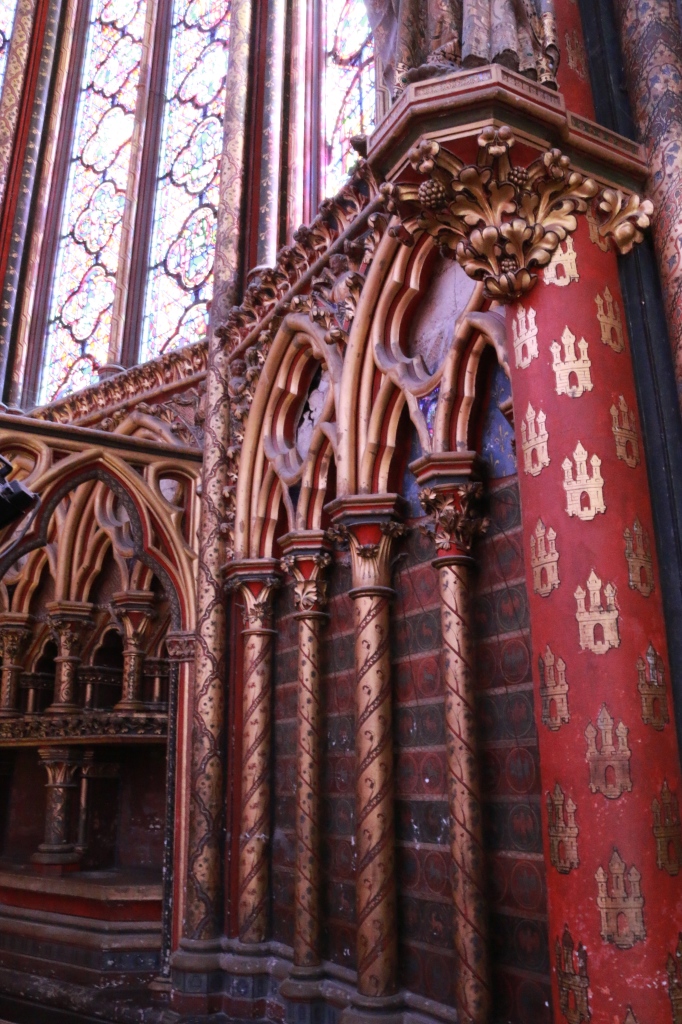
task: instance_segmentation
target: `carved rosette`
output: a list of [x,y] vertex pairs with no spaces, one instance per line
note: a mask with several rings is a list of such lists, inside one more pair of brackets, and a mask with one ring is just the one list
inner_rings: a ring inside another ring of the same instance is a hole
[[272,667],[275,632],[272,627],[272,595],[280,581],[275,560],[262,560],[229,564],[228,588],[237,589],[241,598],[244,628],[242,693],[243,697],[241,817],[240,834],[238,909],[239,938],[245,943],[261,943],[267,938],[269,882],[270,829],[271,825],[270,800],[271,738],[272,726]]
[[290,534],[281,541],[287,553],[281,562],[283,570],[294,577],[294,599],[298,624],[297,748],[296,815],[296,864],[294,906],[294,967],[307,975],[321,965],[321,920],[320,916],[321,858],[321,761],[323,741],[320,663],[320,635],[326,617],[327,589],[322,574],[331,561],[329,553],[323,549],[324,534]]
[[77,709],[76,698],[77,672],[80,661],[80,653],[86,632],[93,625],[90,615],[92,605],[67,602],[55,602],[47,607],[50,622],[57,639],[59,653],[55,660],[57,668],[56,672],[54,698],[53,702],[47,710],[52,713],[71,713]]
[[348,539],[351,555],[355,628],[356,714],[356,832],[357,862],[356,885],[358,991],[362,996],[381,997],[393,995],[398,988],[394,800],[394,782],[392,722],[391,662],[389,644],[391,586],[391,559],[395,538],[404,532],[404,526],[392,518],[396,496],[380,495],[363,502],[363,497],[344,499],[336,504],[335,519],[343,518],[335,533]]
[[488,959],[486,882],[477,740],[471,611],[471,551],[476,538],[486,532],[488,520],[483,513],[483,485],[477,482],[444,482],[442,475],[458,474],[466,477],[473,471],[474,459],[471,454],[427,458],[413,466],[417,479],[432,484],[421,491],[419,499],[435,525],[435,544],[439,556],[433,563],[439,574],[442,638],[442,669],[445,686],[445,713],[452,862],[452,891],[455,914],[455,944],[459,961],[456,989],[458,1009],[462,1021],[485,1024],[489,1017],[491,997]]
[[381,186],[389,211],[397,213],[401,222],[388,229],[404,244],[414,245],[415,237],[405,224],[416,219],[416,230],[428,232],[437,241],[443,254],[456,259],[471,278],[483,282],[487,298],[512,303],[533,288],[537,280],[537,269],[548,265],[559,244],[577,229],[577,214],[586,214],[590,202],[600,238],[610,240],[621,253],[627,253],[642,237],[642,233],[649,225],[653,207],[649,200],[611,188],[600,189],[595,180],[571,169],[569,158],[556,149],[547,150],[527,167],[512,165],[509,154],[516,141],[509,126],[485,127],[478,138],[479,154],[477,165],[467,165],[433,139],[422,139],[407,154],[412,168],[425,177],[421,183],[388,183]]
[[121,625],[124,635],[122,699],[115,705],[115,710],[128,712],[143,709],[144,705],[141,699],[144,653],[143,643],[153,616],[154,596],[151,592],[141,591],[130,591],[113,595],[112,612]]
[[2,646],[3,663],[2,668],[2,680],[0,686],[0,718],[9,718],[16,717],[19,713],[18,701],[19,689],[19,682],[22,670],[21,657],[31,634],[28,624],[28,616],[11,616],[5,615],[0,620],[0,642]]
[[79,857],[69,836],[71,820],[71,801],[77,785],[76,779],[80,765],[80,760],[75,749],[66,747],[39,748],[38,755],[47,772],[45,822],[45,839],[31,859],[34,863],[57,865],[73,864],[78,861]]

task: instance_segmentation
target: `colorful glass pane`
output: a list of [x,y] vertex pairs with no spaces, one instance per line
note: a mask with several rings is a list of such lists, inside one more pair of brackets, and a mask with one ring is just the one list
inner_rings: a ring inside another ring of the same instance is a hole
[[55,266],[39,400],[45,403],[95,381],[99,367],[108,361],[113,303],[129,170],[147,0],[93,0],[76,114],[74,138]]
[[337,192],[358,157],[349,142],[354,135],[368,134],[375,125],[375,66],[373,42],[364,0],[326,0],[326,43],[322,111],[324,130],[324,195],[331,196]]
[[172,36],[153,225],[140,358],[143,362],[170,349],[201,340],[206,335],[209,304],[213,288],[213,269],[229,37],[230,5],[223,0],[175,0]]
[[6,70],[11,38],[15,17],[17,4],[17,0],[9,0],[4,4],[0,5],[0,90],[3,84]]

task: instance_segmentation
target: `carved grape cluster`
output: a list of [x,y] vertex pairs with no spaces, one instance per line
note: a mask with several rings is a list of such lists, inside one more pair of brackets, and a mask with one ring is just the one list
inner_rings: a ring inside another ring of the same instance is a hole
[[431,179],[421,183],[418,190],[418,198],[424,208],[435,210],[441,209],[446,205],[447,197],[444,185],[439,181]]

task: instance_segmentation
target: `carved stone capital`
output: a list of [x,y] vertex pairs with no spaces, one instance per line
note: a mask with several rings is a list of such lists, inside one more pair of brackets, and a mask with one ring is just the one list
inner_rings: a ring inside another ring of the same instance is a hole
[[468,166],[434,139],[423,138],[407,153],[411,167],[425,178],[421,182],[387,183],[381,186],[389,211],[397,214],[400,221],[388,230],[404,244],[413,245],[416,239],[406,225],[417,216],[416,227],[429,233],[437,242],[442,252],[456,259],[471,278],[483,282],[486,296],[504,303],[515,301],[533,288],[537,280],[537,269],[548,265],[558,245],[577,229],[577,214],[586,214],[591,202],[600,237],[610,238],[620,252],[627,252],[642,239],[642,231],[649,226],[653,205],[635,194],[625,194],[611,187],[600,190],[596,181],[571,168],[569,157],[556,148],[546,151],[526,167],[513,165],[509,157],[516,140],[509,125],[484,127],[478,139],[479,153],[477,164]]
[[285,535],[280,542],[285,553],[280,563],[283,572],[294,577],[294,601],[298,613],[302,615],[320,613],[327,604],[327,582],[323,578],[323,571],[331,562],[331,556],[327,548],[329,541],[323,531],[302,531]]
[[91,617],[92,605],[88,603],[70,602],[51,602],[47,607],[50,624],[55,634],[59,649],[59,656],[63,658],[79,658],[80,652],[86,630],[93,625]]
[[113,615],[120,624],[123,630],[126,647],[140,648],[154,614],[155,595],[148,591],[141,591],[132,590],[114,594],[111,601],[111,610]]
[[409,465],[422,489],[419,495],[421,503],[435,530],[435,543],[439,558],[469,558],[476,539],[486,532],[490,520],[484,513],[484,486],[478,479],[480,459],[474,451],[436,453],[425,456]]
[[[174,662],[182,662],[193,661],[195,656],[196,638],[195,634],[190,632],[170,632],[166,634],[165,642],[169,661]],[[163,659],[146,659],[146,666],[156,669],[157,664],[162,671],[163,669]]]
[[30,620],[28,615],[5,613],[0,618],[0,642],[3,660],[2,667],[2,680],[0,686],[0,718],[15,717],[18,713],[18,701],[19,681],[22,669],[21,656],[26,645],[31,635],[31,631],[28,624]]
[[245,632],[272,632],[272,599],[274,591],[281,584],[280,567],[277,559],[252,559],[229,563],[225,569],[227,591],[238,591],[242,601],[242,614]]
[[397,517],[402,500],[397,494],[357,495],[338,499],[326,507],[334,519],[333,527],[327,533],[336,540],[347,540],[350,548],[354,593],[375,589],[390,591],[391,579],[391,559],[394,540],[405,532],[405,526]]

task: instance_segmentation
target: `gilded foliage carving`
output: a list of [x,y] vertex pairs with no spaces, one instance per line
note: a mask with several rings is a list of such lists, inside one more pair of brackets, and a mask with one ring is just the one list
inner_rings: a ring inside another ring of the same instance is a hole
[[422,139],[408,153],[410,165],[426,179],[420,183],[389,183],[382,186],[389,210],[399,214],[402,224],[391,229],[404,244],[414,244],[414,236],[404,223],[417,215],[416,228],[430,233],[438,242],[443,255],[456,259],[471,278],[482,281],[488,298],[511,303],[533,288],[537,280],[537,269],[548,265],[559,244],[577,229],[576,215],[587,213],[589,201],[595,200],[599,236],[611,239],[620,252],[628,252],[641,237],[654,207],[649,201],[608,188],[600,191],[595,180],[571,169],[569,157],[551,148],[526,167],[512,165],[509,154],[516,141],[509,126],[485,127],[478,139],[479,153],[477,165],[467,165],[434,140]]

